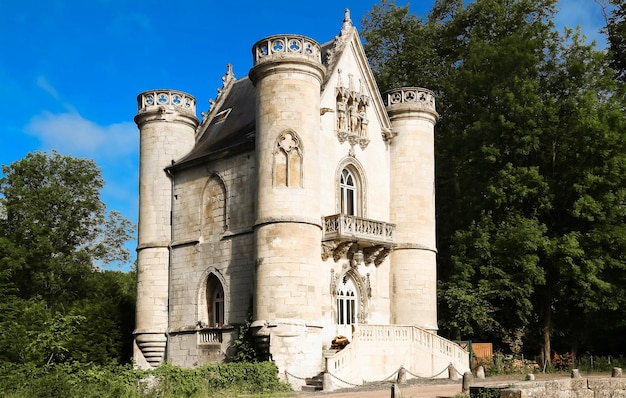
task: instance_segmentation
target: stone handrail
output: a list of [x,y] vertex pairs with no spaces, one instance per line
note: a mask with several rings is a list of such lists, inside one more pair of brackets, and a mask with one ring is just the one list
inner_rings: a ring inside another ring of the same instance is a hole
[[196,109],[196,101],[194,97],[181,91],[167,90],[150,90],[139,94],[137,98],[138,104],[138,113],[144,112],[156,106],[165,106],[184,111],[195,115]]
[[198,344],[221,344],[222,340],[222,329],[208,328],[206,329],[202,329],[198,331]]
[[430,110],[435,111],[435,96],[432,91],[424,88],[414,87],[405,87],[401,88],[393,89],[383,93],[383,102],[387,107],[400,104],[410,104],[419,106]]
[[467,352],[459,345],[442,337],[415,326],[395,325],[359,325],[360,340],[364,342],[368,341],[375,342],[404,342],[416,344],[428,349],[433,349],[437,352],[458,360],[462,360],[467,357]]
[[364,324],[357,327],[351,343],[342,350],[330,355],[325,356],[326,370],[337,378],[334,382],[343,387],[348,387],[352,384],[361,384],[364,380],[371,381],[377,381],[397,370],[401,365],[409,371],[422,377],[448,377],[448,373],[441,370],[447,370],[448,364],[453,364],[456,371],[462,374],[469,370],[469,355],[457,344],[421,328],[416,326],[394,325],[372,325]]
[[320,45],[314,40],[305,36],[297,35],[275,35],[259,40],[253,47],[253,59],[254,65],[278,57],[284,57],[309,59],[321,64],[321,52]]
[[342,238],[348,238],[358,240],[367,240],[392,244],[395,243],[395,224],[342,214],[338,214],[329,216],[323,218],[323,240],[328,240]]
[[348,344],[345,348],[331,355],[326,356],[326,371],[331,373],[335,375],[342,374],[344,370],[350,370],[352,363],[352,359],[354,355],[354,344]]

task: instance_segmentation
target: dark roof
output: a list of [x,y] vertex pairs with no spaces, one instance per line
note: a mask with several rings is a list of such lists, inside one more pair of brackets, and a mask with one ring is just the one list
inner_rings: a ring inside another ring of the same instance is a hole
[[[256,96],[256,89],[248,77],[244,77],[234,82],[226,97],[190,153],[172,165],[170,169],[174,170],[191,166],[217,155],[222,152],[229,152],[238,148],[252,148],[254,144],[254,138],[256,114],[255,100]],[[229,111],[228,115],[224,118],[219,117],[220,113]]]
[[[192,150],[184,157],[173,164],[168,169],[174,171],[200,164],[211,159],[226,156],[232,153],[254,149],[256,113],[256,89],[247,76],[232,83],[232,85],[220,107],[215,113],[211,112],[213,117],[206,128],[201,127],[204,131]],[[321,59],[326,65],[328,55],[334,47],[335,39],[321,44]],[[230,108],[230,112],[225,119],[219,117],[220,113],[226,111]],[[335,58],[340,54],[334,54]]]

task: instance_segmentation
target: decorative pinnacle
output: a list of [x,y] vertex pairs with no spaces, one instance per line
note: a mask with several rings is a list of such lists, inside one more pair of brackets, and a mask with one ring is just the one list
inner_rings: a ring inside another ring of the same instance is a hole
[[347,7],[344,11],[344,16],[343,23],[341,31],[342,33],[346,31],[351,27],[352,27],[352,21],[350,17],[350,11]]

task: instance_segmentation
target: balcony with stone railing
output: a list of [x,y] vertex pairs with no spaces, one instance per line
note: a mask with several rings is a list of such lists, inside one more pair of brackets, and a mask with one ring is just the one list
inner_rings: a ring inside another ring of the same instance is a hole
[[395,224],[344,214],[336,214],[323,218],[322,258],[324,261],[332,256],[335,261],[345,257],[351,260],[368,264],[373,263],[377,265],[381,264],[395,246],[396,241],[395,234]]

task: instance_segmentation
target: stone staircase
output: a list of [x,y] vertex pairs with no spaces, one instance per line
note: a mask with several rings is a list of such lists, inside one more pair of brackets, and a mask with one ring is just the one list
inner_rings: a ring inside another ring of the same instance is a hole
[[323,372],[320,372],[319,374],[315,376],[310,378],[306,378],[305,381],[306,384],[300,389],[303,391],[311,392],[318,391],[322,391],[323,389]]

